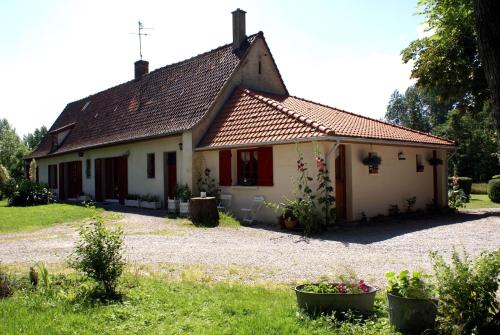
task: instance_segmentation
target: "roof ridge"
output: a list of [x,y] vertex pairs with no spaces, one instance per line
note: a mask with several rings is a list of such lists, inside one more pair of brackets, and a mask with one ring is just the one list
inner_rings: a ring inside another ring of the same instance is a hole
[[[200,57],[204,56],[222,49],[231,46],[232,42],[215,48],[185,59],[174,63],[168,64],[153,70],[148,73],[142,78],[140,80],[132,79],[128,81],[121,83],[91,94],[83,98],[69,102],[67,105],[79,102],[88,99],[93,96],[104,93],[105,92],[130,83],[133,82],[137,82],[141,80],[149,77],[149,75],[164,69],[181,65],[188,62]],[[247,36],[247,40],[259,36],[263,36],[263,31],[256,32],[258,33]]]
[[351,112],[335,107],[324,104],[303,98],[292,95],[290,97],[298,99],[307,102],[322,106],[328,108],[333,109],[340,112],[359,117],[369,120],[384,124],[390,126],[402,129],[423,135],[446,141],[453,144],[456,144],[456,142],[443,137],[410,128],[406,127],[375,119],[364,115],[358,114]]
[[320,131],[326,134],[331,136],[335,134],[333,130],[321,124],[316,121],[312,120],[289,108],[283,105],[277,101],[271,98],[267,97],[261,95],[256,92],[254,92],[247,88],[243,88],[242,91],[247,94],[269,105],[280,112],[281,112],[312,128]]

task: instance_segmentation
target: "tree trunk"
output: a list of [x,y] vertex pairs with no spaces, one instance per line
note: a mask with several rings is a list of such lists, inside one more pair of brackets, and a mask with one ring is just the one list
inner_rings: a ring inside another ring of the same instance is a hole
[[497,153],[500,153],[500,0],[473,0],[473,5],[476,29],[478,36],[479,52],[482,62],[483,70],[484,70],[493,105],[493,113],[496,123],[497,141],[499,148]]

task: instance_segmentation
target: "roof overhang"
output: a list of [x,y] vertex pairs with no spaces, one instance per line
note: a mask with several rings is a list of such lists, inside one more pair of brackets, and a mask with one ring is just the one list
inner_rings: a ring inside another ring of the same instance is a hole
[[359,137],[337,136],[320,136],[316,137],[302,138],[278,141],[263,142],[245,143],[225,145],[202,147],[195,148],[195,151],[204,151],[251,147],[271,145],[281,145],[299,143],[312,142],[316,141],[318,142],[322,141],[337,142],[351,144],[372,144],[392,146],[403,146],[424,148],[437,149],[454,150],[458,147],[455,145],[443,145],[406,141],[390,140],[367,138]]

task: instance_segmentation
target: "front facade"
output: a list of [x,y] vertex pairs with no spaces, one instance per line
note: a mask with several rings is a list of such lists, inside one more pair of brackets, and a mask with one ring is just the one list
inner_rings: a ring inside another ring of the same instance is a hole
[[[240,208],[249,206],[254,196],[261,195],[268,201],[277,202],[293,197],[298,152],[302,153],[315,176],[315,152],[319,151],[325,157],[330,175],[335,187],[337,214],[342,219],[353,220],[387,213],[388,206],[395,205],[404,208],[407,198],[416,197],[416,209],[433,203],[442,206],[447,205],[447,152],[455,147],[453,142],[404,128],[394,126],[289,95],[262,33],[245,36],[244,11],[238,10],[233,13],[233,43],[186,60],[148,73],[146,61],[137,62],[134,80],[69,104],[51,128],[49,134],[31,155],[37,162],[40,182],[47,183],[62,200],[75,198],[83,193],[98,201],[122,201],[127,194],[154,195],[166,203],[166,198],[173,197],[176,184],[188,184],[196,195],[198,179],[208,167],[224,194],[233,194],[232,210],[238,217]],[[363,157],[376,154],[383,159],[377,172],[362,164]],[[272,221],[275,215],[272,210],[264,207],[258,215],[259,220]],[[432,157],[441,159],[443,165],[431,166],[427,161]]]

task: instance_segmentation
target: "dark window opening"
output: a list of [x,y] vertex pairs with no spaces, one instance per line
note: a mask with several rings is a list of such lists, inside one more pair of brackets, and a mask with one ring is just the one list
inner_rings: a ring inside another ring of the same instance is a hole
[[52,150],[56,150],[58,147],[58,138],[57,134],[53,134],[51,135],[52,145]]
[[420,155],[416,155],[416,172],[423,172],[424,170],[424,166],[422,160],[422,156]]
[[57,183],[58,179],[57,178],[57,174],[58,168],[56,164],[52,165],[48,165],[48,183],[50,188],[54,189],[58,188]]
[[261,74],[262,74],[262,64],[260,60],[258,63],[258,73]]
[[155,178],[155,154],[153,153],[148,153],[147,156],[147,178]]
[[246,150],[238,150],[238,163],[240,167],[239,171],[238,180],[238,185],[248,186],[252,186],[257,185],[258,173],[258,153],[257,149],[250,149]]
[[86,159],[86,177],[88,180],[91,176],[91,161],[90,159]]

